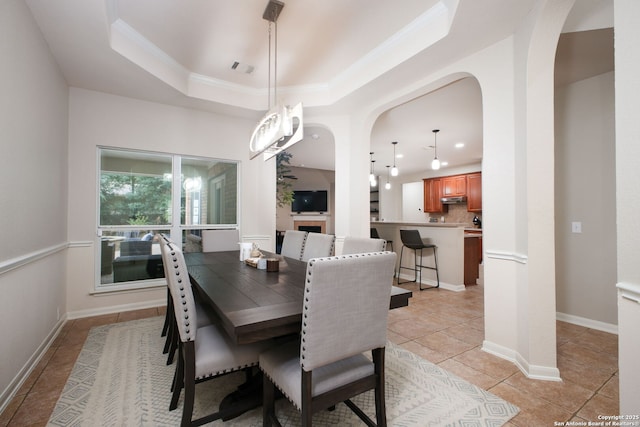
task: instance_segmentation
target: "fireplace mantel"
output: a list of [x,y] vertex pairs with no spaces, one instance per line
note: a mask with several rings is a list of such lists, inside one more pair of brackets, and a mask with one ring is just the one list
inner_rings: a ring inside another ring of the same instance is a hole
[[299,231],[299,227],[319,227],[321,233],[326,233],[326,227],[328,215],[320,214],[292,214],[294,221],[294,229]]

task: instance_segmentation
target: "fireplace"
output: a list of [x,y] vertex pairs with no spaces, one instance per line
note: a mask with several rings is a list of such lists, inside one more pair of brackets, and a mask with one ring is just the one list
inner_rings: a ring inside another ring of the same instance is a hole
[[321,233],[326,233],[326,220],[294,220],[294,229],[296,230]]
[[307,225],[299,225],[297,229],[300,231],[305,231],[309,232],[322,233],[322,228],[321,226]]

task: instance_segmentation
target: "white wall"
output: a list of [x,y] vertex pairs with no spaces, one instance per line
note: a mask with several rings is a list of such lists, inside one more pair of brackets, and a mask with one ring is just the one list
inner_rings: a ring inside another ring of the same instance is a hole
[[617,279],[620,290],[619,303],[619,340],[620,414],[635,415],[640,414],[640,369],[638,369],[638,355],[640,351],[640,335],[637,328],[640,323],[640,270],[637,263],[640,258],[640,246],[637,241],[640,234],[640,222],[637,217],[640,210],[640,192],[637,187],[640,182],[640,169],[637,164],[640,157],[640,145],[638,141],[640,133],[640,121],[637,116],[640,109],[640,51],[637,47],[640,42],[640,29],[637,24],[640,16],[640,3],[636,0],[616,0],[614,8],[615,18],[615,58],[616,90],[615,94],[616,124],[616,211],[617,233]]
[[258,242],[266,250],[275,250],[275,159],[264,162],[261,157],[249,161],[248,140],[255,124],[253,121],[115,96],[76,88],[70,90],[69,150],[69,238],[73,246],[69,253],[68,311],[75,313],[86,314],[124,305],[162,304],[166,297],[166,288],[134,292],[116,293],[98,296],[93,295],[96,260],[95,246],[98,242],[96,235],[96,179],[97,169],[96,154],[98,146],[109,146],[235,160],[240,160],[240,178],[241,208],[239,218],[241,238]]
[[[561,318],[586,323],[602,322],[601,327],[615,332],[617,323],[616,288],[615,153],[614,104],[614,73],[610,72],[557,89],[555,102],[556,134],[556,282],[557,310]],[[582,223],[582,233],[572,233],[570,224],[575,221]]]
[[2,244],[0,250],[0,352],[0,412],[23,376],[34,362],[57,329],[65,311],[65,262],[67,242],[66,218],[67,214],[67,190],[66,186],[68,90],[65,82],[28,8],[22,0],[3,0],[0,5],[0,141],[2,152],[0,156],[0,207]]

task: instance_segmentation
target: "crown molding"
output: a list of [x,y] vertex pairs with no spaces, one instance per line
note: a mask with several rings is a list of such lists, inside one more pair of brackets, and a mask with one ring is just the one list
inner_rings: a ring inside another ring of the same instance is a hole
[[[285,98],[284,102],[291,100],[302,101],[307,107],[330,105],[352,93],[448,35],[460,0],[440,0],[431,8],[365,55],[357,59],[348,67],[334,77],[324,82],[305,85],[279,87],[279,94]],[[173,88],[190,97],[255,110],[265,110],[264,100],[268,92],[268,88],[256,88],[230,82],[194,72],[185,67],[118,16],[117,0],[106,0],[106,10],[108,25],[110,48]]]

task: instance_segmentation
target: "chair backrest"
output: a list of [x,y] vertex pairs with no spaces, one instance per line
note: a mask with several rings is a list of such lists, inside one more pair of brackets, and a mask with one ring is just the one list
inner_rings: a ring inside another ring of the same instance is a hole
[[152,241],[148,240],[142,240],[135,239],[131,240],[125,240],[120,243],[120,256],[146,255],[150,255],[152,252]]
[[308,262],[304,295],[301,352],[300,365],[307,371],[373,349],[386,346],[387,321],[396,257],[395,252],[379,252],[375,253],[345,255],[337,257],[317,258]]
[[309,232],[304,231],[294,230],[285,230],[281,251],[281,255],[283,256],[300,260],[302,257],[303,252],[308,233]]
[[372,227],[370,229],[370,237],[373,238],[377,239],[380,238],[379,234],[376,228]]
[[167,268],[168,264],[166,259],[165,258],[165,249],[164,249],[167,244],[172,244],[171,240],[164,234],[158,233],[157,232],[156,237],[160,244],[161,252],[160,250],[163,266],[164,272],[164,276],[167,280],[167,286],[168,284],[168,272]]
[[239,231],[236,229],[227,229],[223,230],[202,230],[202,252],[215,252],[239,250]]
[[162,233],[156,233],[156,240],[159,242],[161,247],[162,247],[168,243],[173,243],[166,234]]
[[196,337],[197,321],[196,308],[188,272],[182,251],[175,244],[169,243],[162,246],[163,261],[165,262],[169,289],[172,297],[177,327],[182,342],[194,341]]
[[335,240],[335,235],[316,233],[309,233],[305,242],[301,259],[303,261],[308,261],[313,258],[326,257],[333,255],[333,252]]
[[404,246],[414,249],[419,249],[424,247],[425,245],[418,230],[402,230],[401,228],[400,232],[401,240]]
[[386,241],[382,239],[364,238],[358,237],[345,237],[344,241],[342,255],[350,254],[380,252],[384,251],[386,246]]

